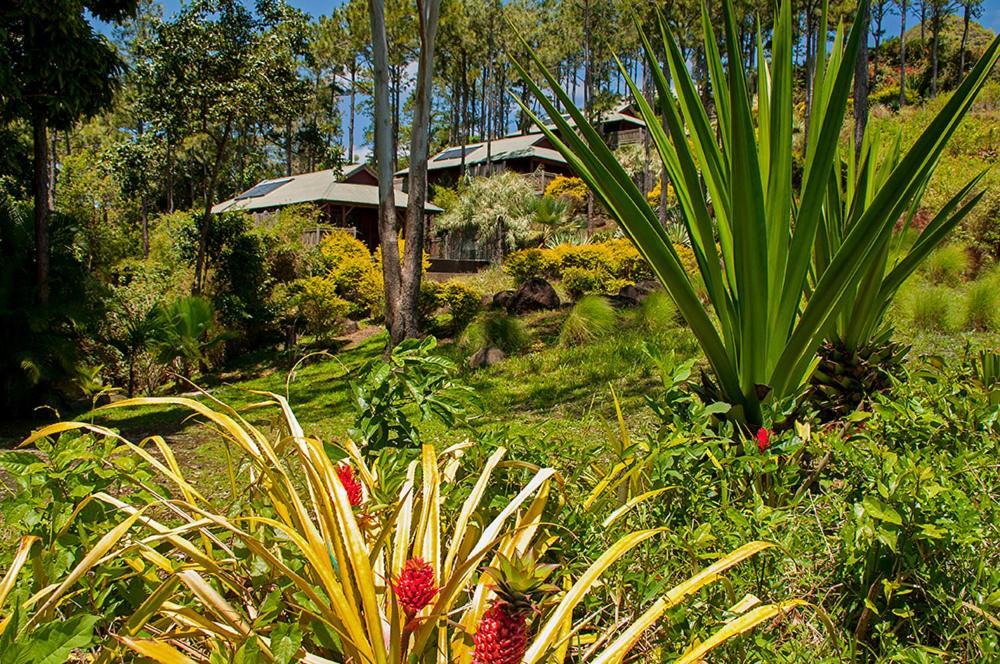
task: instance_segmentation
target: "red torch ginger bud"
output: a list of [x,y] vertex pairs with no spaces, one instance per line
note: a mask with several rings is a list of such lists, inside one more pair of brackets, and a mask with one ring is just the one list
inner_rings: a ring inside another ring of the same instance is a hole
[[765,427],[760,427],[757,432],[755,437],[758,449],[760,453],[764,453],[770,446],[770,432]]

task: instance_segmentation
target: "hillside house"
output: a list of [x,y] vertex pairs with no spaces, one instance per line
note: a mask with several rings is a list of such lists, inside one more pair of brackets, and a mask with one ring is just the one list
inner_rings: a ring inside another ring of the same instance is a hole
[[[378,190],[376,174],[366,164],[353,164],[338,170],[331,169],[265,180],[237,195],[212,207],[213,214],[241,210],[251,213],[258,222],[281,207],[310,203],[320,208],[322,224],[306,234],[305,242],[316,245],[331,228],[342,228],[350,231],[373,252],[379,243],[378,220]],[[398,216],[402,228],[408,197],[404,192],[397,190],[394,197]],[[440,212],[440,208],[428,203],[424,210],[429,214]]]

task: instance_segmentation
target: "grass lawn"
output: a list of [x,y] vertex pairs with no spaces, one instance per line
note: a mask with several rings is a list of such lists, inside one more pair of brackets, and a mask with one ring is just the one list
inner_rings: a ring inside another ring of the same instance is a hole
[[[616,428],[612,388],[619,399],[633,432],[645,432],[652,426],[653,416],[645,406],[645,397],[660,384],[646,351],[675,352],[679,358],[693,357],[698,350],[688,329],[672,324],[651,330],[639,311],[623,312],[619,329],[606,339],[573,347],[558,346],[558,330],[566,310],[528,315],[524,320],[533,343],[526,351],[487,369],[473,370],[466,367],[467,352],[456,340],[443,340],[438,348],[462,367],[461,380],[472,387],[479,401],[474,422],[477,431],[486,432],[502,428],[507,437],[558,466],[578,460],[580,451],[601,449]],[[275,352],[247,357],[206,387],[210,395],[234,408],[253,423],[266,427],[276,414],[274,409],[258,410],[253,406],[264,398],[254,392],[271,392],[287,396],[306,432],[330,443],[343,439],[354,420],[351,386],[367,363],[381,356],[386,338],[381,330],[337,352],[311,355],[292,371],[287,359]],[[222,437],[181,407],[159,406],[112,409],[80,414],[74,418],[113,427],[134,442],[153,434],[165,436],[193,483],[207,490],[229,492]],[[425,439],[443,445],[459,441],[471,433],[465,430],[448,430],[431,420],[420,427]]]
[[[461,381],[472,387],[479,401],[474,420],[477,432],[503,431],[506,441],[517,441],[533,458],[563,468],[577,464],[582,453],[600,454],[616,429],[613,392],[619,400],[633,436],[652,431],[653,417],[645,402],[647,395],[655,394],[661,383],[648,353],[674,353],[679,361],[700,355],[690,331],[674,323],[651,322],[638,310],[621,312],[616,332],[596,341],[569,347],[559,346],[559,329],[567,310],[530,314],[523,319],[532,342],[526,350],[486,369],[472,370],[465,365],[468,352],[457,340],[443,340],[438,349],[461,367]],[[386,333],[371,330],[340,351],[318,352],[306,357],[293,370],[287,357],[275,351],[260,353],[242,359],[206,386],[207,392],[257,425],[267,427],[277,413],[273,408],[260,410],[253,407],[265,398],[255,392],[270,392],[286,396],[307,433],[330,443],[343,439],[354,420],[351,383],[359,378],[366,364],[382,355]],[[182,407],[159,406],[104,410],[75,416],[114,428],[135,442],[149,435],[164,435],[193,482],[211,491],[229,491],[222,438]],[[1000,335],[988,333],[944,334],[899,324],[896,338],[913,346],[909,362],[934,354],[950,362],[969,349],[1000,347]],[[424,439],[444,446],[471,435],[469,430],[448,430],[433,420],[421,424]]]

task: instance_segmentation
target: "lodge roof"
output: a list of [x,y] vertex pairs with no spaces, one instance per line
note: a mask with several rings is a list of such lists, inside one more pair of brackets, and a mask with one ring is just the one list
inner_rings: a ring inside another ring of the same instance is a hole
[[[523,158],[534,158],[540,161],[565,165],[567,162],[557,150],[537,145],[546,138],[537,125],[532,124],[526,133],[514,133],[498,139],[469,144],[465,146],[451,146],[430,157],[428,163],[428,171],[460,167],[462,163],[462,150],[465,150],[465,165],[470,166],[487,162],[488,155],[491,163]],[[630,106],[625,102],[613,110],[603,114],[600,119],[602,126],[619,122],[644,128],[645,124],[641,119],[629,114]],[[407,174],[410,169],[403,169],[396,172],[397,176]],[[572,127],[576,123],[568,116],[563,116]],[[555,125],[549,125],[553,130]]]
[[[551,163],[566,164],[565,160],[558,151],[535,144],[546,137],[542,133],[520,134],[492,140],[464,145],[466,166],[484,163],[489,158],[491,162],[496,162],[524,158],[532,158]],[[461,166],[463,147],[453,146],[439,152],[428,160],[428,171],[452,168]],[[407,174],[409,169],[402,169],[395,174],[399,175]]]
[[[354,164],[343,167],[339,172],[332,169],[264,180],[234,197],[212,206],[212,213],[241,210],[251,211],[268,209],[298,204],[328,202],[350,206],[378,207],[378,186],[346,181],[369,169],[365,164]],[[396,208],[406,208],[408,201],[408,195],[397,189],[395,193]],[[431,212],[440,212],[441,208],[427,202],[424,209]]]

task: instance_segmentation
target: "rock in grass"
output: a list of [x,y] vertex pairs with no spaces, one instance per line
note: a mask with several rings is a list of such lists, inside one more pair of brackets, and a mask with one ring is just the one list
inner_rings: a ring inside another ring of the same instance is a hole
[[541,278],[532,278],[523,283],[514,294],[507,308],[510,313],[518,315],[534,311],[559,309],[561,302],[555,290],[549,282]]
[[497,293],[493,296],[491,306],[495,309],[508,309],[515,295],[515,290],[504,290]]
[[506,354],[498,348],[494,347],[482,348],[472,355],[469,361],[470,368],[476,368],[492,366],[505,358]]

